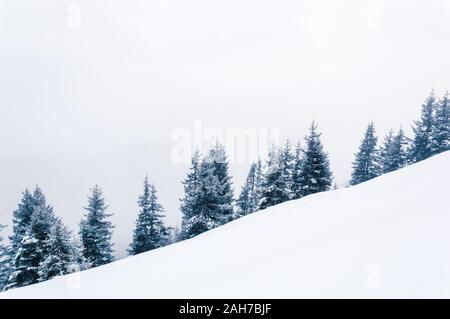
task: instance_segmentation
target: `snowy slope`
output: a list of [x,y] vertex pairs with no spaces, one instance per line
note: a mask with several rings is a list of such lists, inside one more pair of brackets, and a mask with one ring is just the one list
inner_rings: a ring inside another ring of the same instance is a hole
[[279,205],[241,219],[187,241],[77,274],[58,278],[39,284],[3,293],[0,297],[26,298],[30,297],[53,298],[107,297],[114,298],[163,298],[270,297],[279,298],[324,297],[450,297],[450,151],[422,162],[354,187],[318,194]]

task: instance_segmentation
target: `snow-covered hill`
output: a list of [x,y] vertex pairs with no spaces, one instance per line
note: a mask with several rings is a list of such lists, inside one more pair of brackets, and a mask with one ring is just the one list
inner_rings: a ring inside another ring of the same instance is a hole
[[103,297],[116,298],[228,298],[273,298],[356,297],[360,298],[379,297],[450,297],[450,151],[422,162],[354,187],[318,194],[279,205],[241,219],[187,241],[77,274],[57,278],[47,282],[3,293],[0,297],[81,298]]

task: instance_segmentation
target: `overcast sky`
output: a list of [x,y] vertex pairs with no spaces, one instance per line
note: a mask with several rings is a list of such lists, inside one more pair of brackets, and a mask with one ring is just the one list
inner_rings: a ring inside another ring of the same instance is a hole
[[[121,256],[131,239],[133,224],[138,212],[136,202],[146,172],[157,187],[161,203],[166,209],[168,223],[175,225],[180,217],[178,209],[182,188],[181,182],[189,165],[175,162],[172,153],[176,141],[171,136],[182,128],[192,133],[196,122],[206,128],[226,129],[271,128],[278,130],[281,139],[302,140],[312,119],[318,122],[337,182],[343,185],[349,178],[352,160],[368,120],[375,120],[379,136],[402,125],[408,133],[413,119],[418,117],[421,104],[432,87],[441,96],[450,86],[450,0],[343,1],[325,0],[226,0],[177,0],[119,1],[107,0],[61,1],[0,0],[0,223],[11,225],[11,215],[26,188],[39,183],[58,215],[74,230],[78,226],[90,187],[97,182],[102,186],[114,217],[116,249]],[[236,192],[240,188],[250,163],[235,164],[231,166]]]

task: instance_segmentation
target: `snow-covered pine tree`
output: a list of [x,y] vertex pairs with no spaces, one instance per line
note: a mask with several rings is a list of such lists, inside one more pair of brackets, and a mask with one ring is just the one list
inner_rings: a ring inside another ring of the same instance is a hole
[[413,127],[412,126],[414,135],[409,153],[409,160],[412,164],[423,160],[433,155],[433,139],[434,117],[434,113],[436,106],[436,100],[433,89],[430,94],[427,98],[422,106],[421,114],[421,118],[419,121],[415,121]]
[[290,199],[292,199],[293,195],[291,189],[292,191],[293,179],[293,171],[295,163],[294,162],[295,158],[293,153],[292,155],[292,150],[291,145],[289,140],[286,140],[286,142],[283,148],[281,149],[280,154],[280,167],[282,175],[286,185],[289,198]]
[[159,204],[155,187],[149,181],[148,176],[146,176],[144,182],[143,193],[138,200],[138,204],[140,208],[140,212],[136,221],[136,227],[133,234],[133,240],[128,251],[130,255],[135,255],[167,245],[169,240],[169,231],[164,225],[163,221],[164,215],[164,208]]
[[8,252],[7,248],[3,241],[4,239],[2,235],[2,231],[5,226],[0,224],[0,291],[2,291],[7,282],[7,281],[9,274],[9,267],[8,262],[9,264]]
[[301,186],[301,196],[306,196],[312,194],[329,190],[332,184],[333,176],[331,171],[327,153],[324,150],[320,139],[321,133],[317,133],[317,124],[313,121],[311,125],[309,134],[305,139],[305,148],[302,160],[302,164],[299,177],[299,183]]
[[355,155],[355,159],[353,163],[353,170],[350,183],[352,185],[356,185],[363,182],[367,181],[380,175],[381,171],[380,166],[380,160],[379,151],[377,148],[377,138],[375,134],[375,126],[373,121],[371,121],[368,126],[365,132],[364,137],[361,143],[358,151]]
[[391,130],[385,140],[381,152],[381,165],[382,173],[386,173],[394,171],[399,169],[407,165],[408,155],[407,146],[408,148],[408,140],[404,134],[404,133],[401,127],[399,131],[395,136]]
[[261,180],[262,176],[261,175],[262,170],[261,167],[261,162],[259,159],[257,163],[252,163],[244,185],[242,188],[240,195],[237,201],[237,213],[240,217],[257,211],[259,207],[260,196]]
[[[16,286],[16,275],[13,275],[17,270],[15,266],[14,261],[21,247],[22,241],[28,230],[31,223],[31,218],[33,211],[33,195],[27,188],[22,194],[22,199],[18,206],[18,209],[13,212],[13,233],[10,237],[10,244],[9,248],[7,252],[7,260],[9,268],[7,273],[5,274],[6,278],[4,285],[5,290]],[[19,272],[15,273],[19,275]]]
[[386,171],[389,151],[391,149],[394,135],[394,132],[391,128],[388,133],[385,136],[382,144],[380,148],[379,149],[379,155],[381,171],[384,173]]
[[48,204],[42,190],[37,186],[33,194],[34,207],[30,225],[31,235],[38,240],[39,247],[42,253],[42,260],[46,258],[48,254],[49,248],[49,241],[53,228],[56,224],[57,220],[53,212],[53,208]]
[[301,178],[302,162],[303,164],[302,157],[303,157],[302,150],[300,142],[298,142],[296,146],[294,161],[292,176],[292,184],[291,189],[292,199],[297,199],[301,198],[302,194],[302,185]]
[[56,218],[49,237],[47,241],[48,243],[48,252],[46,258],[40,263],[38,268],[39,280],[40,282],[51,279],[53,277],[67,274],[79,269],[77,257],[78,257],[77,247],[75,245],[72,240],[71,233],[58,217]]
[[113,252],[112,233],[114,227],[108,219],[113,214],[107,214],[106,211],[108,206],[106,205],[101,188],[97,184],[91,190],[91,194],[88,198],[88,206],[84,208],[87,212],[84,219],[80,222],[80,229],[79,233],[82,246],[82,253],[85,260],[89,263],[91,267],[95,267],[109,263],[114,260]]
[[31,285],[38,282],[39,280],[38,268],[42,258],[42,253],[39,246],[38,240],[27,231],[22,237],[21,241],[18,246],[18,249],[14,253],[11,260],[11,268],[7,283],[3,290]]
[[13,212],[13,232],[10,238],[11,246],[11,250],[15,253],[18,249],[23,237],[27,231],[31,223],[31,216],[32,218],[34,204],[33,203],[33,196],[31,192],[27,188],[22,194],[21,201],[18,206],[18,209]]
[[180,233],[178,239],[179,241],[193,237],[193,235],[191,231],[193,218],[199,210],[199,201],[201,188],[200,175],[200,168],[201,162],[200,153],[196,150],[192,157],[191,162],[191,167],[187,175],[185,180],[182,182],[184,186],[184,197],[180,200],[181,204],[180,207],[182,214],[182,221]]
[[221,220],[219,226],[224,224],[232,220],[234,211],[234,192],[232,186],[232,180],[229,171],[229,165],[226,152],[224,145],[218,142],[211,148],[203,161],[209,163],[205,166],[211,165],[212,169],[212,174],[217,177],[218,183],[219,183],[217,188],[218,192],[217,205],[219,219]]
[[40,188],[36,187],[30,199],[29,192],[25,192],[18,210],[15,213],[12,241],[12,248],[10,258],[11,271],[5,289],[25,286],[39,281],[39,265],[49,256],[50,250],[50,245],[49,240],[51,236],[53,226],[55,225],[56,219],[53,212],[53,208],[47,204],[45,196]]
[[449,95],[448,90],[443,98],[437,103],[435,113],[433,130],[432,135],[432,153],[436,154],[450,150],[450,106]]
[[256,164],[252,163],[244,185],[242,187],[241,192],[236,202],[237,210],[237,217],[244,216],[255,211],[252,206],[251,196],[252,190],[255,184],[255,180]]
[[273,145],[269,151],[268,157],[266,163],[266,167],[261,187],[261,196],[260,205],[259,209],[264,209],[281,203],[290,200],[290,190],[288,185],[286,182],[281,165],[281,154],[279,149]]
[[228,161],[224,147],[218,141],[208,152],[199,165],[195,164],[195,170],[191,170],[185,182],[185,197],[182,201],[181,209],[183,213],[182,234],[183,239],[191,238],[199,234],[231,221],[233,217],[233,191],[231,181],[228,170]]

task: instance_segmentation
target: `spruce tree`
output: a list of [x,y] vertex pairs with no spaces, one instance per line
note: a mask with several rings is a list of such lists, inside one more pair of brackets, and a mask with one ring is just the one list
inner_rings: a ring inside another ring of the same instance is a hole
[[91,194],[88,198],[88,206],[84,208],[87,212],[84,219],[80,222],[80,230],[79,234],[81,239],[82,249],[82,255],[92,268],[109,263],[114,260],[113,253],[112,233],[114,228],[108,218],[113,214],[107,214],[106,211],[108,207],[105,203],[102,191],[98,185],[95,185],[93,189],[91,189]]
[[0,291],[2,291],[7,282],[7,281],[9,274],[9,266],[8,251],[3,241],[4,239],[2,235],[2,231],[5,226],[0,224]]
[[14,221],[12,241],[12,248],[10,258],[10,262],[11,270],[6,289],[25,286],[40,281],[39,272],[39,268],[41,264],[50,254],[50,238],[52,233],[52,229],[56,222],[52,207],[47,204],[45,196],[40,188],[37,186],[31,197],[29,192],[25,191],[23,198],[18,210],[14,214]]
[[280,165],[281,173],[287,188],[286,190],[288,194],[289,200],[293,197],[292,193],[293,177],[294,162],[295,158],[293,154],[292,153],[291,145],[289,140],[287,140],[284,147],[283,148],[280,153]]
[[377,138],[375,134],[375,127],[373,121],[369,123],[369,124],[365,132],[364,137],[359,148],[359,150],[355,155],[355,159],[353,163],[353,170],[350,185],[356,185],[374,178],[380,175],[381,171],[380,167],[380,163],[379,152],[377,148]]
[[261,210],[284,202],[290,200],[290,191],[289,186],[286,181],[285,175],[283,173],[283,168],[281,165],[281,155],[280,151],[277,147],[273,146],[269,152],[261,188],[261,195],[260,208]]
[[191,238],[191,229],[193,217],[195,216],[199,209],[199,202],[201,186],[200,179],[200,168],[201,162],[200,153],[196,150],[191,160],[191,167],[187,175],[186,179],[182,182],[184,186],[184,197],[180,200],[181,204],[180,207],[182,214],[182,221],[181,228],[178,240],[182,240],[186,239]]
[[233,204],[233,191],[231,181],[228,170],[228,162],[224,146],[217,142],[214,146],[210,148],[207,154],[202,160],[200,164],[196,163],[195,167],[195,171],[191,170],[185,182],[185,197],[182,201],[183,222],[182,223],[182,238],[187,239],[224,224],[232,220],[234,215]]
[[401,127],[399,131],[395,136],[391,130],[390,135],[390,139],[387,137],[382,148],[381,157],[381,163],[382,173],[386,173],[394,171],[399,169],[407,165],[408,156],[407,149],[408,144],[408,140],[404,134],[404,133]]
[[134,255],[155,249],[167,245],[169,240],[169,231],[164,225],[163,221],[164,215],[164,209],[158,202],[157,193],[154,185],[150,183],[147,176],[144,181],[143,194],[139,197],[138,204],[140,208],[140,212],[137,219],[132,242],[128,251],[130,255]]
[[217,213],[221,220],[220,225],[222,225],[232,220],[234,209],[234,195],[232,185],[231,177],[229,174],[229,165],[226,152],[224,146],[217,141],[215,145],[210,149],[204,160],[204,173],[208,172],[208,166],[211,166],[213,175],[217,177],[218,183],[217,191],[218,191],[216,206],[218,210]]
[[423,160],[433,155],[433,142],[434,120],[434,111],[436,107],[436,99],[433,91],[432,91],[422,106],[421,114],[421,118],[419,121],[415,121],[413,127],[413,131],[414,135],[411,147],[409,153],[409,160],[412,164]]
[[237,212],[239,216],[243,216],[257,211],[259,207],[261,182],[261,170],[262,172],[260,159],[257,163],[252,163],[246,180],[239,197],[237,201]]
[[18,209],[13,212],[13,233],[10,239],[12,251],[17,251],[21,242],[23,237],[27,231],[31,223],[31,219],[33,212],[34,205],[33,202],[33,195],[27,188],[22,194],[21,202],[18,204]]
[[392,146],[394,136],[394,132],[391,128],[388,133],[384,138],[382,145],[379,150],[379,155],[381,171],[384,173],[386,171],[387,167],[386,168],[387,165],[388,155]]
[[43,281],[48,280],[56,276],[64,275],[73,272],[74,269],[78,269],[78,263],[77,256],[78,258],[77,248],[73,242],[71,237],[71,233],[58,217],[52,228],[51,234],[48,239],[48,252],[46,258],[38,266],[39,281]]
[[329,190],[332,184],[333,177],[331,172],[328,158],[328,154],[324,150],[320,139],[321,133],[317,133],[317,124],[312,121],[309,134],[305,139],[305,148],[302,160],[302,164],[299,176],[299,185],[301,185],[301,196],[306,196],[312,194]]
[[11,260],[11,269],[5,289],[21,287],[33,284],[39,282],[39,275],[38,273],[39,265],[42,259],[42,252],[40,249],[39,241],[29,233],[28,229],[25,234],[23,234],[21,241],[18,246],[18,249],[12,253],[14,253]]
[[303,161],[302,158],[303,156],[300,142],[298,142],[296,147],[294,161],[292,176],[292,185],[291,187],[292,199],[297,199],[301,198],[302,194],[302,184],[301,177],[302,165]]
[[443,98],[437,103],[436,108],[434,120],[434,124],[432,134],[432,153],[436,154],[450,150],[450,107],[449,94],[447,91]]

